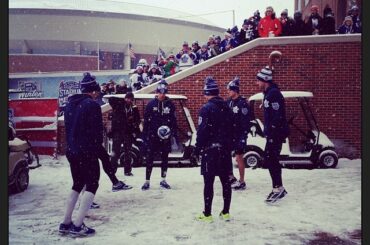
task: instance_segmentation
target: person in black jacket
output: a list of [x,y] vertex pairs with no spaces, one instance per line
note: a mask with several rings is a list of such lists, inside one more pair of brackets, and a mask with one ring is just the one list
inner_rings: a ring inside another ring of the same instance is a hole
[[292,32],[291,34],[292,36],[296,36],[311,35],[311,33],[308,33],[307,30],[306,25],[302,18],[302,14],[300,11],[296,11],[294,14],[294,19],[292,28]]
[[320,31],[320,35],[325,35],[336,34],[335,22],[334,15],[331,8],[327,5],[324,9],[324,16],[321,23]]
[[355,33],[362,33],[362,19],[360,15],[359,7],[356,5],[354,5],[350,10],[348,16],[349,14],[352,18],[353,26],[354,24]]
[[203,90],[207,103],[200,109],[199,114],[195,154],[196,156],[201,155],[201,173],[204,179],[204,209],[203,213],[196,217],[197,221],[212,222],[212,204],[214,193],[213,188],[215,176],[219,176],[222,185],[224,205],[222,210],[219,215],[220,219],[230,220],[230,216],[229,212],[232,193],[229,178],[229,174],[232,170],[231,151],[231,127],[232,123],[231,118],[231,111],[227,104],[219,95],[219,89],[217,83],[212,77],[208,76],[205,81],[206,83]]
[[160,186],[166,189],[171,189],[170,185],[166,181],[168,162],[168,155],[171,150],[171,137],[177,138],[177,121],[175,113],[176,109],[174,103],[166,95],[168,92],[168,84],[163,78],[158,85],[155,98],[148,103],[145,109],[143,131],[142,135],[144,143],[144,150],[146,166],[146,180],[142,187],[144,191],[150,189],[150,179],[153,166],[154,157],[157,152],[161,159],[161,173],[162,181],[160,182]]
[[265,155],[265,162],[269,170],[272,181],[272,191],[264,202],[269,203],[273,203],[282,198],[287,194],[282,182],[282,169],[279,162],[279,158],[283,143],[289,134],[289,128],[286,120],[285,103],[284,98],[276,83],[273,82],[272,75],[272,70],[267,66],[257,73],[258,87],[264,94],[263,104],[264,112],[264,133],[266,138]]
[[284,9],[281,13],[279,20],[281,24],[282,29],[281,36],[291,36],[293,35],[293,31],[294,21],[291,17],[288,16],[288,10],[286,9]]
[[132,172],[132,168],[129,156],[132,144],[137,137],[139,137],[140,133],[139,124],[140,126],[140,116],[138,108],[133,104],[134,96],[132,92],[127,92],[124,99],[121,98],[111,97],[108,101],[112,108],[112,123],[111,132],[113,140],[113,144],[112,148],[113,152],[113,155],[111,159],[112,164],[117,168],[121,153],[121,146],[123,143],[124,163],[123,161],[124,171],[125,176],[133,176]]
[[228,105],[232,112],[232,150],[234,151],[236,160],[238,165],[239,173],[239,180],[230,184],[234,190],[242,190],[246,189],[246,184],[244,179],[245,171],[245,166],[243,156],[246,151],[247,144],[247,140],[250,124],[249,110],[249,106],[246,98],[239,95],[240,90],[239,85],[240,81],[238,77],[235,77],[227,86],[228,91],[229,95],[229,99],[226,101]]
[[318,14],[319,9],[317,5],[312,5],[311,10],[311,14],[308,19],[306,25],[306,27],[308,35],[319,35],[319,31],[321,27],[322,17]]
[[243,23],[242,27],[240,31],[238,43],[241,45],[250,41],[256,38],[256,29],[254,25],[254,22],[250,19],[245,19]]
[[[80,84],[82,94],[76,94],[69,97],[64,114],[67,145],[66,156],[70,164],[71,171],[73,182],[72,190],[67,199],[67,203],[63,222],[59,225],[59,232],[63,234],[71,233],[76,236],[86,236],[94,234],[95,230],[86,226],[83,221],[93,201],[94,197],[99,185],[100,171],[97,152],[98,152],[103,142],[103,124],[101,108],[95,100],[99,95],[100,91],[100,87],[93,76],[86,72],[83,79]],[[81,197],[81,201],[77,216],[74,222],[72,222],[72,214],[80,193],[86,185],[86,190]]]

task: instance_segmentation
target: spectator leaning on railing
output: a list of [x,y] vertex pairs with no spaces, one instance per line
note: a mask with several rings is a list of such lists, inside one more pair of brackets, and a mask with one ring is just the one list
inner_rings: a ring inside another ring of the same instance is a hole
[[280,35],[281,33],[281,26],[280,22],[275,16],[275,14],[273,8],[269,6],[268,8],[267,6],[265,13],[265,17],[260,20],[258,28],[259,36],[262,37],[275,37]]
[[289,10],[285,9],[281,12],[279,20],[281,24],[282,28],[281,36],[292,36],[294,21],[291,17],[288,16],[288,11]]
[[324,16],[321,23],[320,30],[320,35],[325,35],[336,34],[335,22],[334,15],[331,8],[327,5],[324,9]]
[[233,36],[230,32],[226,32],[224,33],[225,37],[222,41],[220,47],[220,49],[222,53],[227,51],[233,48],[237,47],[237,44]]
[[359,33],[359,31],[355,25],[353,25],[352,17],[350,16],[346,16],[344,20],[342,25],[339,27],[338,32],[340,34],[350,34]]
[[292,36],[299,36],[308,35],[305,22],[304,22],[302,18],[302,14],[300,11],[296,11],[294,14],[294,20],[292,28]]
[[144,73],[143,67],[139,65],[138,65],[135,70],[134,74],[131,75],[130,80],[130,85],[132,89],[132,91],[136,91],[140,89],[145,86],[144,83],[145,85],[146,75],[147,77],[146,73]]
[[241,31],[240,29],[239,39],[238,43],[241,45],[250,41],[256,38],[256,33],[253,21],[249,19],[245,19],[242,26]]
[[196,55],[195,54],[189,47],[188,43],[185,41],[184,41],[182,50],[176,55],[176,59],[178,60],[180,70],[183,70],[190,67],[194,65],[194,60],[196,59]]
[[163,77],[165,78],[176,73],[176,70],[178,65],[173,54],[170,54],[167,59],[163,58],[158,62],[159,67],[163,67],[162,68],[164,72],[164,73]]
[[206,44],[202,45],[202,46],[200,50],[198,50],[199,62],[200,63],[201,63],[209,59],[210,57],[211,59],[211,54],[209,49],[208,48],[207,44]]
[[312,5],[311,8],[311,14],[308,18],[307,22],[306,23],[307,33],[309,33],[309,35],[319,35],[319,31],[321,27],[322,21],[322,17],[319,15],[318,10],[319,12],[319,7],[316,5]]

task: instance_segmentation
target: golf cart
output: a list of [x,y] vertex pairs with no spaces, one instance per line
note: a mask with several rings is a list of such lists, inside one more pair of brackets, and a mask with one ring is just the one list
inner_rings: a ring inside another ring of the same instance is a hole
[[[189,110],[186,106],[187,96],[170,94],[167,96],[175,103],[176,109],[176,114],[178,125],[186,125],[186,132],[180,126],[178,129],[178,134],[180,143],[175,142],[174,138],[171,139],[172,146],[172,150],[169,154],[169,165],[182,166],[198,166],[198,163],[196,159],[192,154],[195,148],[196,134],[196,129]],[[143,166],[143,157],[140,151],[142,145],[142,141],[139,137],[136,142],[132,146],[130,154],[131,164],[133,167],[138,166]],[[154,98],[156,94],[135,94],[134,102],[140,111],[144,111],[148,101]],[[109,155],[112,155],[112,138],[105,137],[105,146]],[[108,102],[108,99],[112,97],[120,98],[124,99],[125,94],[116,94],[112,95],[106,95],[102,98],[104,102]],[[123,167],[123,161],[124,153],[121,153],[119,163],[119,167]],[[159,164],[161,160],[158,158],[154,158],[154,165]],[[107,103],[102,107],[109,107],[111,106]],[[141,129],[142,125],[140,125]]]
[[[338,157],[333,142],[324,133],[319,130],[317,122],[309,106],[309,98],[313,97],[312,92],[294,91],[282,91],[287,106],[291,105],[293,99],[297,100],[304,117],[299,120],[300,124],[308,124],[304,127],[308,127],[307,131],[298,126],[294,121],[299,114],[295,113],[288,119],[288,123],[291,129],[296,129],[303,137],[300,146],[292,145],[294,141],[292,135],[288,137],[282,146],[280,157],[280,162],[283,166],[290,167],[299,165],[304,166],[308,166],[311,168],[335,168],[338,163]],[[249,98],[249,100],[251,111],[251,127],[247,142],[247,151],[244,156],[245,163],[246,167],[250,167],[255,168],[264,166],[263,158],[266,141],[263,131],[263,123],[255,116],[255,105],[257,101],[262,102],[263,98],[263,93],[257,93]]]
[[8,155],[9,159],[8,172],[8,187],[10,192],[16,192],[14,193],[22,192],[28,188],[29,182],[29,170],[36,168],[40,166],[39,161],[38,155],[32,152],[32,147],[29,141],[20,139],[16,137],[16,133],[11,123],[9,121],[8,134],[8,149],[9,151]]

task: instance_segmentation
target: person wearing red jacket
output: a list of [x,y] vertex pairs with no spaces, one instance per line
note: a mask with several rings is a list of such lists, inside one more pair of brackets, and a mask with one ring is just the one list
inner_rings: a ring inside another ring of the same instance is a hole
[[275,17],[275,14],[273,8],[269,6],[268,8],[267,6],[265,13],[265,17],[261,19],[258,25],[258,30],[260,38],[261,37],[273,37],[278,36],[280,35],[282,30],[280,21]]

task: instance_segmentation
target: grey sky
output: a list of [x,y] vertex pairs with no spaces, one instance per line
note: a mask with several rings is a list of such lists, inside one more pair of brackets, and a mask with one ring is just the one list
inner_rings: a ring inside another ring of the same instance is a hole
[[[293,16],[294,10],[294,0],[114,0],[116,2],[122,2],[142,4],[172,9],[176,9],[190,14],[199,15],[207,19],[219,27],[228,28],[233,26],[233,15],[231,10],[235,10],[235,24],[240,28],[244,19],[252,16],[254,11],[259,10],[263,18],[264,12],[267,6],[272,6],[279,17],[281,12],[285,7],[288,11],[289,16]],[[225,13],[209,14],[207,13],[220,12],[222,11],[226,11]],[[113,0],[106,0],[108,2]]]

